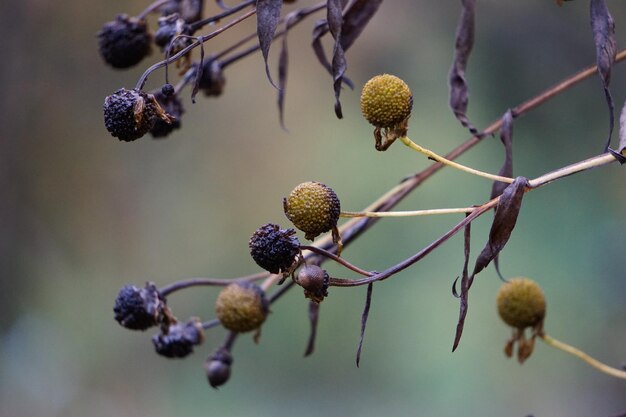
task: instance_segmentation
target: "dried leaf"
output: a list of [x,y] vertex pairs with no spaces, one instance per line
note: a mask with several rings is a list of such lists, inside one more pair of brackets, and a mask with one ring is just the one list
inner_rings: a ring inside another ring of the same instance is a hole
[[200,60],[198,66],[196,70],[196,76],[191,96],[192,103],[196,104],[195,98],[200,88],[201,81],[203,73],[204,61],[204,46],[202,41],[202,37],[198,37],[197,40],[200,45]]
[[344,14],[342,32],[341,45],[346,52],[361,33],[370,20],[375,14],[382,2],[382,0],[357,0],[352,2]]
[[279,120],[281,128],[286,129],[284,122],[284,102],[286,91],[286,87],[288,68],[288,52],[287,39],[292,20],[297,16],[295,13],[291,13],[285,20],[285,28],[282,43],[281,51],[279,57],[278,72],[279,76],[278,85],[278,101],[277,99],[279,114]]
[[619,145],[617,151],[622,157],[626,156],[626,102],[625,102],[621,112],[620,120],[619,141]]
[[471,123],[466,115],[469,98],[468,86],[465,77],[465,72],[474,41],[475,13],[475,0],[462,0],[463,10],[457,27],[455,45],[455,57],[449,75],[449,85],[450,89],[449,104],[456,117],[461,123],[465,127],[474,135],[478,135],[478,131]]
[[273,86],[278,89],[271,76],[268,63],[268,57],[269,51],[280,17],[282,2],[282,0],[257,0],[256,6],[257,24],[257,34],[261,51],[264,59],[266,72],[268,79]]
[[614,127],[614,103],[609,88],[612,67],[615,61],[616,50],[615,33],[615,26],[614,21],[606,5],[605,0],[590,0],[590,13],[591,25],[596,51],[596,61],[599,75],[601,79],[609,112],[609,132],[605,149],[608,150],[610,145],[612,134]]
[[[499,172],[499,176],[512,177],[513,175],[512,142],[513,128],[513,115],[510,109],[502,116],[502,125],[500,129],[500,138],[505,148],[505,160]],[[508,184],[500,181],[494,181],[490,198],[492,199],[502,194]],[[501,280],[505,280],[500,270],[499,263],[499,258],[497,255],[493,261],[497,273]]]
[[335,41],[333,49],[332,68],[333,84],[335,95],[335,113],[337,117],[341,119],[343,117],[342,113],[341,104],[339,99],[343,77],[347,68],[347,63],[345,57],[344,50],[341,44],[343,18],[342,11],[342,4],[341,0],[327,0],[327,21],[330,32]]
[[[456,298],[460,298],[460,305],[459,318],[457,324],[455,337],[452,350],[455,351],[458,346],[463,331],[465,319],[467,313],[468,303],[469,277],[468,272],[468,266],[470,253],[471,233],[471,223],[468,223],[464,229],[464,263],[461,282],[461,292],[459,296],[454,285],[453,286],[453,293]],[[456,284],[458,277],[455,281]]]
[[519,212],[521,208],[522,201],[528,181],[525,177],[517,177],[503,192],[496,208],[493,222],[490,231],[488,242],[479,255],[476,261],[470,282],[470,287],[475,275],[481,271],[497,256],[507,243],[515,226]]
[[366,300],[363,312],[361,318],[361,329],[356,358],[356,364],[358,368],[360,364],[360,359],[365,330],[370,308],[373,288],[373,283],[369,283],[367,289]]
[[304,355],[305,357],[310,355],[314,352],[314,348],[316,336],[320,304],[315,302],[310,301],[308,315],[310,323],[310,334],[306,350]]

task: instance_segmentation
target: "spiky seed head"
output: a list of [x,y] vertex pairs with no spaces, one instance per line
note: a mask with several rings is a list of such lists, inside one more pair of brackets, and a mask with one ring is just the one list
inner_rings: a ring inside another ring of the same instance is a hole
[[363,87],[360,100],[361,110],[364,117],[373,125],[378,128],[392,128],[407,119],[411,113],[413,102],[412,94],[407,84],[402,80],[395,76],[387,74],[383,74],[371,78]]
[[108,64],[115,68],[127,68],[135,65],[138,63],[151,52],[151,37],[147,29],[147,25],[145,20],[141,20],[124,14],[119,16],[113,21],[109,22],[104,25],[97,35],[100,54]]
[[254,261],[262,268],[271,273],[277,274],[283,272],[288,272],[296,261],[296,257],[300,252],[300,243],[295,234],[295,229],[281,229],[279,225],[269,223],[262,226],[254,232],[249,241],[249,245],[250,253]]
[[530,279],[526,278],[514,278],[503,284],[497,294],[497,306],[499,315],[505,323],[515,328],[522,329],[536,326],[542,322],[545,317],[546,311],[546,301],[543,292],[537,283]]
[[318,182],[311,181],[303,183],[294,188],[288,197],[283,200],[284,211],[288,219],[293,223],[295,227],[304,232],[306,239],[312,240],[320,234],[327,232],[336,227],[340,212],[340,201],[336,194],[330,187]]
[[255,284],[246,282],[237,282],[229,285],[222,290],[218,296],[216,303],[216,311],[217,317],[225,328],[229,330],[242,333],[258,329],[265,320],[269,311],[269,304],[264,292],[260,287]]
[[122,141],[133,141],[145,135],[153,127],[157,117],[159,106],[153,96],[136,89],[128,90],[121,88],[111,95],[106,97],[104,103],[104,120],[107,130],[115,137]]
[[328,295],[329,277],[328,273],[323,269],[316,265],[304,265],[299,271],[295,281],[299,285],[304,289],[305,298],[306,297],[319,304]]

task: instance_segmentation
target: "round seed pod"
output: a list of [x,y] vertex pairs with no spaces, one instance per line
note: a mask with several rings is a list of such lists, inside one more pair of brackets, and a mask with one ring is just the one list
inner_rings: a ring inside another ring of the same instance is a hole
[[162,299],[155,285],[151,283],[147,283],[145,288],[139,288],[133,285],[127,285],[121,288],[116,298],[114,308],[114,318],[122,326],[132,330],[145,330],[162,322],[165,314],[166,306],[164,299]]
[[274,274],[289,271],[296,260],[297,255],[300,253],[300,243],[295,234],[295,229],[281,229],[279,225],[269,223],[262,226],[254,232],[249,241],[249,245],[250,253],[254,261],[262,268]]
[[147,30],[147,25],[145,20],[141,20],[124,14],[119,16],[113,21],[109,22],[104,25],[97,35],[99,46],[99,50],[106,63],[115,68],[127,68],[135,65],[138,63],[151,52],[151,37]]
[[226,81],[223,72],[220,62],[213,58],[209,57],[208,59],[205,59],[202,68],[202,73],[198,84],[200,89],[204,92],[205,96],[212,96],[216,97],[222,95]]
[[361,110],[364,117],[373,125],[378,128],[392,128],[406,120],[410,116],[413,103],[412,93],[406,83],[398,77],[387,74],[383,74],[371,78],[363,87],[360,99]]
[[216,314],[221,323],[226,329],[240,333],[247,332],[258,329],[265,320],[269,311],[269,303],[263,290],[255,284],[246,282],[238,282],[229,285],[222,290],[218,296],[216,303]]
[[121,88],[111,95],[106,97],[104,103],[104,120],[107,130],[115,137],[122,141],[133,141],[145,135],[154,125],[157,119],[163,112],[153,96],[136,89],[128,90]]
[[546,312],[546,301],[543,292],[537,283],[530,279],[526,278],[515,278],[502,285],[497,294],[497,304],[498,312],[503,321],[510,326],[520,329],[537,326],[544,320]]
[[205,361],[205,368],[209,384],[214,388],[224,385],[229,379],[231,374],[231,367],[233,360],[232,355],[225,349],[221,349]]
[[304,265],[300,270],[295,280],[297,284],[301,286],[304,290],[305,297],[306,297],[318,303],[322,301],[328,295],[329,277],[328,273],[317,265]]
[[283,200],[283,205],[285,214],[295,227],[304,232],[306,239],[312,240],[320,234],[331,230],[336,227],[340,212],[340,202],[336,194],[330,187],[318,182],[305,182],[294,188],[288,197]]

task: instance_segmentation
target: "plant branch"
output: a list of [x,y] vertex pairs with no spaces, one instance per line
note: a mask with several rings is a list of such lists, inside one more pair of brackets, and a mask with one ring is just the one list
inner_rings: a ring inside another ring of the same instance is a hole
[[303,250],[307,250],[315,253],[322,256],[330,259],[340,264],[353,271],[365,276],[372,276],[373,273],[362,269],[350,263],[344,259],[326,250],[319,247],[308,245],[302,245],[299,247]]
[[451,214],[468,213],[474,211],[476,207],[466,207],[464,208],[451,208],[431,209],[408,211],[400,211],[374,212],[370,211],[354,212],[343,211],[340,213],[340,217],[348,218],[363,217],[374,217],[378,218],[383,217],[400,217],[423,216],[445,214]]
[[170,294],[183,289],[199,286],[225,286],[237,281],[253,281],[262,279],[267,277],[270,274],[267,272],[261,272],[242,277],[231,279],[205,278],[191,278],[178,281],[168,285],[160,289],[159,292],[164,297]]

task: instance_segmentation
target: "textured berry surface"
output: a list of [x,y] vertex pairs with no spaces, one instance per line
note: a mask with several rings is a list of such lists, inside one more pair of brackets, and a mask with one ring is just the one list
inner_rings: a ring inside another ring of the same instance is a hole
[[262,289],[256,285],[251,283],[233,283],[224,288],[218,296],[216,303],[216,311],[217,317],[225,328],[237,332],[247,332],[257,329],[264,322],[269,311],[269,304]]
[[380,128],[391,128],[407,119],[411,113],[413,102],[412,94],[406,83],[399,78],[395,76],[387,74],[382,74],[374,77],[367,82],[363,88],[360,100],[361,110],[364,117],[373,125]]
[[161,334],[154,335],[152,339],[156,352],[163,356],[171,358],[181,358],[185,357],[193,352],[193,346],[200,344],[203,340],[203,336],[201,323],[197,320],[193,320],[185,324],[178,323],[170,326],[167,334]]
[[321,183],[315,182],[306,182],[297,186],[284,201],[284,210],[287,217],[297,228],[305,233],[305,238],[311,240],[320,234],[328,231],[335,227],[339,218],[340,212],[340,202],[335,192],[329,187]]
[[133,141],[145,135],[154,126],[156,119],[156,103],[153,97],[137,90],[127,90],[123,88],[118,90],[113,94],[106,97],[104,104],[104,119],[107,130],[115,137],[123,141]]
[[300,243],[296,236],[294,229],[281,229],[277,224],[265,224],[255,231],[249,241],[249,245],[250,253],[254,261],[262,268],[272,273],[277,274],[280,272],[288,271],[294,263],[299,252]]
[[538,324],[544,319],[546,311],[546,303],[544,295],[540,287],[533,280],[526,278],[515,278],[503,284],[497,294],[497,303],[498,313],[504,322],[513,327],[521,329],[534,326]]
[[147,26],[145,21],[130,17],[126,15],[120,15],[113,21],[106,23],[97,35],[99,44],[99,49],[100,53],[106,62],[114,68],[127,68],[135,65],[150,53],[151,49],[151,37],[147,31]]
[[114,318],[123,326],[129,329],[136,330],[145,330],[157,324],[165,306],[163,301],[160,298],[157,290],[154,285],[148,284],[145,288],[141,288],[131,285],[124,286],[119,292],[115,302],[114,311]]

